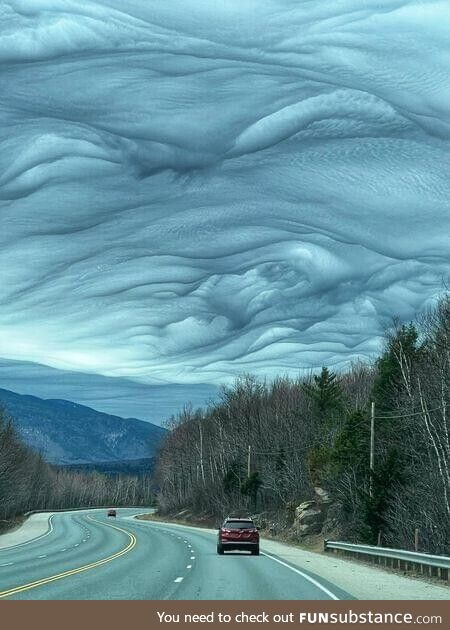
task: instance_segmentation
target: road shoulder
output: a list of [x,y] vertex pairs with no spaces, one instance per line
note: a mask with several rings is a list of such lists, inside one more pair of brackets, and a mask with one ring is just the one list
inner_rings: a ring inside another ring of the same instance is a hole
[[298,566],[338,586],[358,599],[363,600],[450,600],[450,588],[426,582],[420,579],[399,575],[395,573],[355,561],[347,560],[328,555],[307,551],[296,547],[270,540],[263,540],[262,549],[278,557],[294,566]]
[[[346,592],[356,599],[363,600],[450,600],[450,588],[444,585],[440,586],[423,580],[400,575],[386,570],[361,563],[302,549],[288,544],[261,538],[261,550],[277,557],[285,562],[310,574],[318,577]],[[150,520],[138,519],[143,522],[203,531],[215,536],[217,532],[215,530],[171,523],[170,521]]]
[[50,518],[53,513],[40,513],[30,515],[27,519],[21,526],[14,530],[1,535],[0,536],[0,550],[5,549],[30,542],[45,535],[50,531],[51,525]]

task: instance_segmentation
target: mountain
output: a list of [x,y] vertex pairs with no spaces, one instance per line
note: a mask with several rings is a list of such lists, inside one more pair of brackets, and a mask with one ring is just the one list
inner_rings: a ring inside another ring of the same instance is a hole
[[34,396],[22,395],[0,388],[0,406],[4,407],[24,441],[33,448],[41,452],[45,459],[51,463],[58,464],[104,463],[120,460],[134,460],[152,457],[166,430],[151,423],[132,418],[124,418],[100,412],[88,407],[65,400],[43,399]]

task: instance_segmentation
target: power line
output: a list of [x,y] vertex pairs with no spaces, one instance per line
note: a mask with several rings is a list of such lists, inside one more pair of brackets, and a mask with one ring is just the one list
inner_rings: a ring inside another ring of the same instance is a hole
[[[423,411],[409,413],[400,415],[378,415],[374,417],[377,419],[391,419],[404,418],[411,417],[419,415],[421,415],[425,412],[422,410]],[[430,413],[439,410],[443,410],[446,408],[445,407],[441,405],[432,409],[428,409],[424,410],[428,413]]]
[[[252,449],[251,454],[254,455],[276,455],[281,456],[290,454],[298,452],[301,447],[295,447],[288,449],[280,446],[278,450],[270,450],[256,451]],[[374,418],[375,420],[382,419],[399,419],[412,417],[420,415],[423,415],[424,411],[420,411],[403,414],[385,415],[375,415]],[[444,410],[445,406],[441,405],[431,409],[427,409],[426,412],[429,413],[440,410]],[[364,421],[354,425],[355,428],[366,425],[366,421]]]
[[301,447],[299,445],[299,447],[291,449],[285,449],[282,447],[275,451],[252,451],[253,454],[258,455],[270,455],[272,454],[277,455],[281,455],[298,452]]

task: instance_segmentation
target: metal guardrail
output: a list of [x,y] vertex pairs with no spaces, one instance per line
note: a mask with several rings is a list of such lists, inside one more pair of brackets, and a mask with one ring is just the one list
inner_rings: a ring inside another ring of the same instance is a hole
[[108,505],[104,506],[97,506],[77,507],[73,507],[50,509],[44,509],[28,511],[22,515],[27,517],[33,515],[33,514],[46,513],[71,512],[74,511],[97,510],[106,510],[112,507],[116,509],[151,509],[155,508],[151,506],[147,506],[139,505],[141,506],[118,505]]
[[399,549],[388,548],[375,546],[354,544],[345,542],[324,540],[324,551],[340,551],[350,554],[355,554],[361,559],[376,561],[380,564],[384,563],[385,566],[407,570],[414,568],[420,568],[421,572],[448,580],[450,567],[450,557],[434,555]]

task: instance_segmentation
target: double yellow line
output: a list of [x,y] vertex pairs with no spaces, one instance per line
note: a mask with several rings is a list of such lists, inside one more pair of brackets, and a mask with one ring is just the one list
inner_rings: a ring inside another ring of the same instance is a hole
[[115,525],[104,523],[95,519],[88,515],[87,518],[93,521],[114,529],[126,534],[129,539],[128,545],[118,552],[110,556],[83,566],[73,569],[29,583],[18,586],[2,592],[0,592],[0,599],[50,583],[80,573],[90,570],[112,561],[130,552],[135,547],[137,540],[134,534]]

